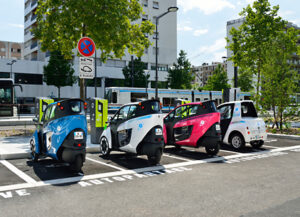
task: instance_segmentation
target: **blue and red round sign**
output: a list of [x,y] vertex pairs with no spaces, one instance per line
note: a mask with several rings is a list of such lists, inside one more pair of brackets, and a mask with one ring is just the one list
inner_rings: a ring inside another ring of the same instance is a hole
[[78,50],[80,54],[86,57],[89,57],[93,55],[95,51],[95,44],[93,40],[91,38],[87,37],[84,37],[80,39],[78,43]]

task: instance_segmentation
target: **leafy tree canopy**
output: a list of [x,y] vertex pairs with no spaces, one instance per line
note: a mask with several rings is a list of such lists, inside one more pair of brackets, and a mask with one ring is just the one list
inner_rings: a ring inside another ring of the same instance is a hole
[[74,72],[74,70],[71,63],[67,60],[63,56],[60,51],[53,51],[55,52],[51,52],[50,59],[48,65],[44,66],[44,79],[43,77],[44,82],[48,85],[53,85],[58,88],[58,98],[60,98],[60,88],[66,86],[72,86],[76,81],[77,80],[75,76],[73,76]]
[[146,87],[146,82],[148,86],[148,80],[150,76],[149,74],[146,74],[144,70],[146,69],[145,64],[145,63],[141,61],[141,58],[136,58],[138,59],[134,59],[133,64],[133,76],[132,73],[132,62],[130,61],[128,65],[129,66],[124,67],[122,71],[125,78],[124,84],[126,85],[124,86],[131,87],[132,85],[132,75],[133,77],[133,86],[136,87]]
[[144,21],[140,23],[134,22],[138,20],[143,12],[142,7],[138,0],[99,0],[95,1],[79,0],[41,0],[38,5],[37,12],[37,26],[34,31],[35,36],[40,40],[43,51],[49,50],[51,51],[60,50],[64,56],[71,59],[72,49],[76,48],[78,41],[83,35],[93,39],[97,48],[101,50],[101,57],[103,62],[109,57],[113,57],[122,58],[127,48],[130,54],[134,53],[138,56],[142,56],[145,48],[151,44],[145,34],[152,34],[155,26],[149,21]]
[[212,76],[209,77],[208,80],[207,84],[205,85],[203,89],[205,90],[214,91],[221,91],[224,89],[230,88],[230,86],[228,83],[227,73],[226,72],[221,65],[220,63],[215,70]]
[[187,53],[182,50],[181,50],[179,54],[179,56],[177,60],[177,64],[175,63],[173,64],[173,68],[168,70],[168,79],[169,87],[173,89],[189,89],[193,88],[191,83],[194,79],[191,68],[191,64],[187,58]]

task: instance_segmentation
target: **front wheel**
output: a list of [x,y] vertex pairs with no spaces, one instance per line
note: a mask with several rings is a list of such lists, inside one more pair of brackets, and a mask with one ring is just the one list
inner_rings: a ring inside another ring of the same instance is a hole
[[83,159],[81,155],[78,155],[73,163],[71,163],[70,167],[72,171],[76,172],[80,172],[82,168],[83,164]]
[[36,152],[36,148],[35,143],[33,139],[31,139],[30,142],[31,156],[31,160],[32,158],[33,162],[37,162],[39,157],[39,156]]
[[148,157],[148,160],[149,164],[154,166],[158,164],[160,162],[162,154],[162,150],[160,149],[158,149],[156,150],[154,155],[150,155],[146,156]]
[[109,148],[109,144],[107,139],[106,137],[102,137],[100,141],[100,152],[103,157],[105,157],[109,156],[111,149]]
[[217,155],[220,149],[220,144],[218,143],[213,146],[206,146],[205,149],[207,153],[207,154],[212,155]]
[[263,142],[265,141],[262,140],[258,141],[250,142],[251,146],[254,148],[261,148],[261,146],[265,143]]

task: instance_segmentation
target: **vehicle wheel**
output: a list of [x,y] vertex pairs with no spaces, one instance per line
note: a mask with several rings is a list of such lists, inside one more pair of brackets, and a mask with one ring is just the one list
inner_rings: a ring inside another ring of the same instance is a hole
[[110,150],[107,138],[106,137],[102,137],[100,141],[100,150],[101,156],[105,157],[109,156],[111,150]]
[[233,148],[238,149],[240,149],[244,147],[245,146],[245,142],[243,137],[242,135],[238,133],[235,133],[231,136],[230,143],[233,147]]
[[258,141],[250,142],[251,146],[254,148],[261,148],[261,146],[265,143],[263,142],[265,141],[262,140]]
[[36,152],[36,148],[35,143],[33,139],[31,139],[30,142],[31,156],[31,160],[32,158],[33,162],[37,162],[39,157],[39,156]]
[[175,149],[177,150],[181,150],[181,146],[176,144],[175,145]]
[[72,171],[76,172],[80,172],[83,165],[83,160],[81,155],[77,155],[77,156],[74,162],[72,163],[71,163],[70,167]]
[[148,156],[148,161],[150,165],[154,165],[153,166],[158,164],[160,162],[162,154],[162,150],[161,149],[157,149],[154,155],[148,155],[147,158]]
[[220,149],[220,144],[218,143],[216,144],[212,147],[210,147],[206,146],[205,149],[207,153],[207,154],[212,155],[217,155]]

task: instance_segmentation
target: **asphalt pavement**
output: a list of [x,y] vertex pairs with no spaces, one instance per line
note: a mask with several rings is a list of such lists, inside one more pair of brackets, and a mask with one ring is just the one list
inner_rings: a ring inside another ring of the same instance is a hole
[[300,143],[296,140],[269,138],[261,149],[254,149],[248,146],[241,150],[237,151],[224,144],[218,156],[208,156],[203,148],[198,149],[186,148],[178,150],[171,146],[166,147],[160,165],[151,168],[145,156],[135,156],[119,152],[112,152],[109,158],[104,159],[96,152],[87,153],[87,158],[81,173],[73,173],[69,170],[68,165],[56,162],[49,158],[42,159],[35,163],[28,159],[22,159],[0,160],[0,204],[1,216],[63,216],[177,216],[241,216],[245,217],[264,216],[280,217],[285,216],[300,216],[300,157]]

